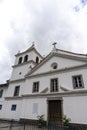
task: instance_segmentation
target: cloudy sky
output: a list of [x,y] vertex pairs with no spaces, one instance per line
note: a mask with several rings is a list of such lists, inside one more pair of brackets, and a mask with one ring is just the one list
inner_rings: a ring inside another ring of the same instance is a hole
[[20,50],[24,50],[28,47],[31,46],[33,41],[35,42],[36,48],[40,51],[42,55],[49,53],[52,48],[52,44],[53,42],[57,42],[57,48],[75,52],[82,53],[87,53],[87,0],[0,0],[0,74],[0,83],[3,83],[10,78],[11,72],[12,71],[11,66],[13,65],[14,61],[14,55]]

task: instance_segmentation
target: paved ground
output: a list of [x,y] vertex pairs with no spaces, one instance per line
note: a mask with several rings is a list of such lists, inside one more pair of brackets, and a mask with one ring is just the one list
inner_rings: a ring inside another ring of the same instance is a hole
[[11,126],[11,123],[7,122],[8,123],[4,122],[0,122],[0,130],[24,130],[24,127],[20,125],[19,127],[18,124],[13,124],[13,126]]

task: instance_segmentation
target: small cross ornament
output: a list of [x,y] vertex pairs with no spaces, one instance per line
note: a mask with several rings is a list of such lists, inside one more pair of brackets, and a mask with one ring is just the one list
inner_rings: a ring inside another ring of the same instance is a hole
[[57,41],[56,43],[55,41],[52,45],[54,46],[55,49],[56,47]]

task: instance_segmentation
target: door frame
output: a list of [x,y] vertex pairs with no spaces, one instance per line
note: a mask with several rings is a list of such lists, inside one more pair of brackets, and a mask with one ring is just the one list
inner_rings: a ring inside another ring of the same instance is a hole
[[[61,97],[54,97],[56,98],[49,97],[51,98],[47,98],[47,125],[49,121],[49,114],[48,116],[49,112],[49,102],[55,100],[60,100],[61,102],[61,108],[62,120],[63,118],[63,98]],[[61,123],[63,123],[62,121]]]

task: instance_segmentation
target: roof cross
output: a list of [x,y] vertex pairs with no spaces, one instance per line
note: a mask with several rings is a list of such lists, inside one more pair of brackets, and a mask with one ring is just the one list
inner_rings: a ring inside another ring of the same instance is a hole
[[55,49],[56,47],[57,41],[56,43],[55,41],[52,45],[54,46]]

